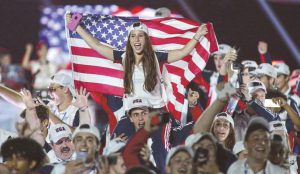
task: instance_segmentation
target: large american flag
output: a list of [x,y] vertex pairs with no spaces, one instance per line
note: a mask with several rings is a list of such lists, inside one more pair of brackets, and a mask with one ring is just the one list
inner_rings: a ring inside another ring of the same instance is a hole
[[[127,39],[127,30],[132,23],[140,21],[147,25],[153,46],[155,50],[170,50],[182,48],[194,35],[199,26],[199,23],[183,18],[151,18],[146,19],[135,17],[120,17],[108,15],[84,14],[80,25],[84,27],[92,36],[96,38],[102,43],[119,50],[124,50]],[[74,82],[76,87],[82,86],[86,88],[90,91],[119,96],[123,96],[123,68],[121,64],[112,62],[89,47],[81,37],[75,32],[68,31],[67,36],[69,46],[72,60]],[[180,120],[184,102],[185,87],[194,77],[204,69],[210,53],[216,51],[218,47],[212,24],[208,23],[207,26],[209,32],[205,37],[188,56],[181,60],[170,64],[165,64],[163,71],[169,101],[168,106],[169,110],[173,113],[176,119]]]

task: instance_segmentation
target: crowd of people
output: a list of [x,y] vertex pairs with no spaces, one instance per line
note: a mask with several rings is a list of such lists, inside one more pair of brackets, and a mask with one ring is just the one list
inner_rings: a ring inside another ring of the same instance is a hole
[[[1,160],[0,167],[0,174],[99,174],[229,174],[248,173],[281,174],[298,173],[300,146],[300,113],[299,80],[293,88],[289,85],[291,71],[287,63],[282,62],[272,65],[267,43],[259,42],[258,47],[261,63],[250,60],[240,60],[236,49],[226,44],[219,44],[219,50],[209,55],[215,65],[215,71],[204,70],[194,78],[187,87],[185,98],[187,112],[183,119],[177,121],[168,110],[164,97],[159,64],[175,62],[189,54],[208,32],[205,24],[201,25],[190,40],[183,48],[165,52],[153,49],[146,25],[140,22],[133,23],[129,28],[126,50],[115,50],[101,43],[76,22],[72,20],[71,15],[66,15],[66,21],[75,25],[75,30],[91,48],[112,61],[121,63],[124,68],[124,91],[123,106],[126,112],[118,122],[112,133],[100,132],[93,122],[88,101],[90,93],[84,88],[74,89],[72,75],[65,72],[58,72],[59,68],[46,60],[47,44],[44,40],[36,45],[37,61],[29,61],[34,48],[28,43],[21,65],[23,71],[17,75],[21,79],[27,79],[16,84],[12,84],[11,78],[3,79],[0,88],[0,95],[2,99],[23,110],[20,114],[21,122],[16,123],[16,132],[0,129]],[[0,49],[1,74],[11,65],[8,50]],[[163,8],[160,16],[170,12]],[[104,117],[102,114],[95,117]]]

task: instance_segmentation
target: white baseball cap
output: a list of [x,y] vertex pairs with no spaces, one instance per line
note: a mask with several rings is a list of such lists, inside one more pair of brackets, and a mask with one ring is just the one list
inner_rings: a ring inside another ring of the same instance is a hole
[[171,16],[171,12],[170,9],[169,9],[165,7],[160,7],[162,8],[158,8],[155,12],[155,17],[170,17]]
[[80,125],[75,129],[73,133],[72,138],[73,140],[77,135],[79,133],[90,133],[94,135],[98,140],[100,142],[101,139],[99,130],[95,126],[87,124],[84,124]]
[[144,31],[147,35],[148,33],[148,27],[144,24],[141,22],[136,22],[131,25],[130,26],[128,30],[128,37],[129,35],[131,32],[131,31],[135,30],[139,30]]
[[233,148],[233,152],[236,156],[237,155],[241,152],[245,150],[244,143],[243,141],[240,141],[236,142]]
[[224,119],[230,123],[233,128],[234,128],[234,121],[231,115],[230,115],[225,112],[220,112],[222,113],[218,113],[215,117],[213,121],[213,124],[216,120],[220,119]]
[[183,145],[178,145],[178,146],[171,148],[167,155],[166,160],[166,165],[167,167],[171,159],[176,153],[180,151],[184,151],[188,153],[191,157],[192,159],[194,155],[194,153],[191,147]]
[[220,44],[218,49],[219,50],[211,54],[214,55],[222,55],[227,54],[230,50],[231,48],[232,47],[226,44]]
[[243,64],[245,68],[255,68],[255,70],[258,66],[256,62],[252,60],[244,60],[240,63]]
[[277,75],[282,74],[289,76],[290,74],[290,70],[288,65],[282,62],[278,63],[277,63],[274,65],[273,66],[277,73]]
[[72,133],[69,127],[65,124],[53,124],[55,125],[51,125],[49,133],[49,137],[50,141],[54,142],[55,143],[61,139],[62,138],[63,138],[67,137],[71,139],[72,137]]
[[252,94],[257,90],[260,89],[262,89],[266,94],[267,92],[265,85],[260,81],[258,80],[253,80],[249,82],[248,82],[247,86],[248,86],[249,93]]
[[198,132],[200,133],[195,133],[188,136],[185,141],[185,145],[191,147],[196,143],[205,138],[209,138],[212,142],[216,143],[217,141],[213,135],[211,133],[207,132]]
[[60,72],[58,73],[57,73],[53,76],[52,77],[50,83],[53,83],[58,84],[64,87],[68,87],[68,88],[70,91],[73,97],[74,95],[75,97],[75,94],[74,81],[71,76],[65,73]]
[[144,98],[132,97],[134,98],[130,98],[126,101],[128,102],[127,105],[127,111],[130,115],[130,112],[133,110],[131,109],[139,108],[144,110],[144,109],[152,107],[148,100]]
[[283,121],[275,120],[277,121],[273,121],[269,122],[270,128],[270,130],[271,132],[277,130],[281,130],[287,132],[286,125],[285,127],[285,122]]
[[275,69],[271,64],[267,63],[264,63],[260,64],[256,70],[256,74],[257,76],[266,75],[270,77],[277,78],[277,73]]

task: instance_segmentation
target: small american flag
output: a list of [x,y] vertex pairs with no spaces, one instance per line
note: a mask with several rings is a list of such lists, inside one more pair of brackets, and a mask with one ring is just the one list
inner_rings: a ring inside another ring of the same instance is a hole
[[[183,18],[158,18],[144,19],[136,17],[120,17],[108,15],[84,14],[81,21],[81,25],[94,37],[102,43],[118,50],[124,50],[127,39],[128,29],[131,24],[138,21],[142,22],[148,26],[150,37],[155,50],[170,50],[183,48],[194,35],[199,26],[199,23]],[[86,88],[90,91],[97,92],[119,96],[123,96],[123,68],[121,64],[112,62],[89,47],[81,37],[75,32],[69,32],[67,35],[73,66],[74,76],[74,82],[76,87],[82,86]],[[185,87],[195,76],[203,70],[209,57],[210,53],[216,51],[218,47],[212,24],[208,23],[207,26],[209,32],[205,37],[188,56],[181,60],[170,64],[165,64],[163,70],[163,74],[166,84],[168,98],[169,100],[168,107],[178,121],[180,119],[184,101]]]

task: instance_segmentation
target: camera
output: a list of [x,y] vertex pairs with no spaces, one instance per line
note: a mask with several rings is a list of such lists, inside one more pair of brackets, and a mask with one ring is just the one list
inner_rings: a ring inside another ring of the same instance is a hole
[[169,122],[171,116],[169,112],[160,112],[160,113],[156,115],[153,117],[152,116],[151,123],[152,126],[161,125],[165,124]]
[[232,84],[235,88],[239,88],[240,85],[243,84],[242,71],[243,73],[244,66],[243,64],[236,62],[232,62],[231,66],[231,70],[234,72],[232,77],[231,77],[232,79],[230,80]]
[[240,63],[236,62],[232,62],[231,67],[232,71],[242,71],[244,67],[244,65]]

